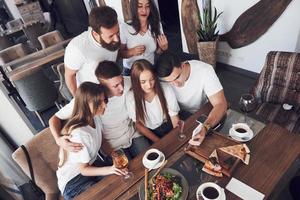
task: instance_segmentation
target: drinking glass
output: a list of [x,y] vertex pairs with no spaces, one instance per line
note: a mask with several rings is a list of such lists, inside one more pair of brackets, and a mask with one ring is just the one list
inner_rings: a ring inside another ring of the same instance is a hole
[[128,159],[126,155],[122,149],[120,149],[112,152],[111,156],[112,156],[113,163],[116,168],[121,170],[123,171],[127,171],[129,172],[125,175],[124,174],[123,180],[126,181],[127,181],[133,178],[133,174],[134,173],[128,171],[128,165],[129,163]]
[[186,137],[186,135],[184,133],[184,128],[185,122],[183,120],[179,120],[178,123],[179,132],[178,139],[181,140],[185,139]]
[[252,111],[255,110],[256,106],[256,102],[255,98],[252,94],[246,93],[248,94],[243,94],[240,99],[239,104],[239,106],[241,110],[244,114],[244,121],[247,125],[247,114]]

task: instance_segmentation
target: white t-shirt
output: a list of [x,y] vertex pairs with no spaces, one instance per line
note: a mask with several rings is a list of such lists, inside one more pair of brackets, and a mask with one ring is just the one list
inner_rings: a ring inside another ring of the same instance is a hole
[[178,102],[181,109],[189,112],[194,113],[198,110],[208,101],[207,97],[211,96],[222,90],[223,88],[214,70],[211,65],[205,63],[197,60],[186,61],[190,64],[190,75],[188,79],[185,83],[183,87],[177,87],[172,85],[174,92]]
[[[105,110],[104,115],[100,116],[100,119],[102,123],[102,132],[103,136],[114,149],[125,148],[130,147],[132,143],[132,139],[141,136],[136,130],[133,125],[132,121],[129,117],[125,104],[125,97],[127,93],[131,87],[131,81],[129,77],[124,77],[124,91],[122,96],[117,96],[109,98],[107,106]],[[73,109],[74,104],[74,100],[73,100],[54,115],[63,120],[67,119],[71,116]]]
[[[142,35],[139,33],[135,35],[133,34],[136,32],[134,28],[126,23],[122,23],[120,26],[120,35],[121,43],[126,45],[128,49],[132,48],[139,45],[145,45],[146,48],[144,54],[138,56],[134,56],[126,59],[123,59],[123,66],[126,68],[131,69],[133,62],[139,59],[145,59],[149,61],[150,63],[154,64],[154,60],[155,50],[157,49],[157,45],[156,38],[152,37],[150,27],[144,35]],[[162,28],[161,26],[161,31],[163,34]]]
[[73,142],[77,142],[83,144],[83,149],[78,152],[68,152],[66,161],[63,166],[59,167],[56,173],[58,180],[58,186],[62,194],[64,191],[65,187],[68,182],[79,174],[80,174],[79,163],[89,163],[90,165],[96,160],[99,150],[101,146],[102,139],[101,130],[101,123],[99,117],[95,117],[94,120],[96,128],[92,128],[91,126],[80,127],[73,130],[71,132],[72,137],[69,139]]
[[[145,106],[147,114],[145,117],[145,126],[151,129],[154,129],[158,127],[162,124],[163,124],[165,119],[166,119],[166,116],[164,116],[162,108],[158,95],[156,95],[151,102],[149,102],[145,101]],[[177,115],[179,111],[179,107],[175,96],[171,88],[167,84],[163,83],[161,83],[161,84],[163,91],[167,104],[168,109],[168,113],[170,117]],[[132,90],[127,94],[126,99],[126,106],[130,117],[135,123],[136,119],[135,104],[133,91]]]
[[95,75],[95,70],[100,62],[105,60],[112,61],[116,61],[118,50],[113,52],[108,50],[104,48],[93,38],[92,33],[92,29],[89,27],[87,31],[84,32],[72,39],[66,48],[64,59],[65,66],[72,70],[78,71],[76,75],[77,85],[78,86],[83,82],[88,81],[98,83],[98,81]]

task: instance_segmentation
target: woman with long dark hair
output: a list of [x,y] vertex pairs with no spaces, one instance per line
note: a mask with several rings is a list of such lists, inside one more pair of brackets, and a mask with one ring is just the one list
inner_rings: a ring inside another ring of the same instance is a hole
[[153,142],[157,141],[178,125],[179,119],[178,115],[179,107],[175,96],[171,88],[167,84],[159,82],[152,69],[152,65],[149,61],[142,59],[144,60],[138,60],[133,63],[131,74],[132,88],[128,93],[126,97],[126,104],[129,115],[136,124],[136,126],[140,133],[147,137],[147,138]]
[[111,174],[123,175],[125,173],[111,165],[103,160],[101,161],[98,156],[98,152],[101,146],[102,137],[101,130],[101,124],[99,116],[103,114],[106,108],[107,98],[104,92],[104,89],[101,85],[90,82],[83,82],[76,91],[73,112],[70,118],[62,129],[62,134],[70,136],[70,141],[80,143],[84,146],[81,151],[75,152],[67,152],[61,148],[59,154],[60,161],[58,171],[57,169],[58,185],[60,190],[66,200],[72,199],[79,194],[84,191],[90,186],[99,181],[103,176]]
[[121,57],[125,58],[123,61],[124,68],[123,73],[125,75],[130,75],[130,71],[132,64],[135,60],[141,59],[145,59],[154,65],[154,58],[155,52],[159,53],[168,49],[168,41],[166,37],[163,33],[158,10],[153,0],[130,0],[130,6],[132,17],[132,22],[122,24],[120,30],[120,36],[121,40],[120,53]]

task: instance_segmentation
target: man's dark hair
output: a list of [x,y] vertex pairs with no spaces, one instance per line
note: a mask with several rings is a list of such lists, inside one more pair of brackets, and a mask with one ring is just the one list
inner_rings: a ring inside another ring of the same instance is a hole
[[94,7],[91,11],[89,17],[89,24],[95,32],[99,34],[101,33],[100,29],[101,27],[108,28],[108,29],[113,27],[114,26],[118,23],[117,15],[116,11],[112,8],[108,6],[103,6],[101,7]]
[[165,51],[160,55],[155,64],[155,69],[157,76],[161,77],[161,78],[169,76],[172,72],[174,67],[178,68],[182,65],[181,64],[179,57],[175,54],[169,51]]
[[121,75],[121,71],[119,67],[115,62],[111,61],[103,61],[99,63],[95,71],[95,74],[98,80],[101,81],[98,79],[108,79]]

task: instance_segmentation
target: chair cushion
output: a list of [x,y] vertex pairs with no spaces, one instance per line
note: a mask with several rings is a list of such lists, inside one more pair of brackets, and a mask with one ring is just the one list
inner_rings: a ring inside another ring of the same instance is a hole
[[273,122],[285,128],[294,133],[299,134],[300,134],[300,105],[294,106],[293,106],[291,110],[284,110],[282,106],[282,104],[262,103],[258,108],[256,112],[256,114],[263,118]]
[[256,97],[261,102],[277,103],[280,104],[287,103],[295,105],[299,105],[300,103],[300,53],[282,52],[277,52],[273,51],[273,52],[268,53],[266,60],[258,81],[254,89],[254,93]]

